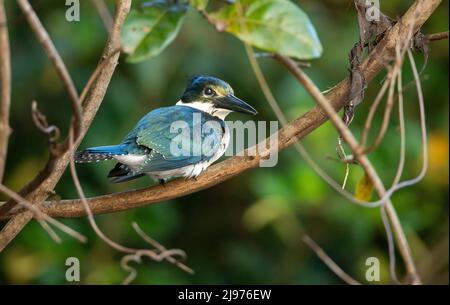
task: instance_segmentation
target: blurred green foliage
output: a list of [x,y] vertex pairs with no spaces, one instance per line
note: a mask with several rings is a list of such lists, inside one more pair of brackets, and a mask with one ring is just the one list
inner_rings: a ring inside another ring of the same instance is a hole
[[[293,148],[281,152],[277,167],[253,169],[212,188],[171,201],[96,218],[101,228],[112,239],[128,246],[145,247],[144,243],[130,227],[135,220],[145,232],[169,248],[182,248],[188,255],[187,264],[197,272],[192,277],[169,264],[146,261],[137,267],[139,274],[135,283],[154,283],[333,284],[342,282],[299,240],[306,231],[342,268],[359,280],[364,281],[366,257],[375,256],[381,260],[383,284],[389,282],[386,236],[377,209],[365,209],[351,204],[324,183],[306,164]],[[122,58],[97,116],[81,147],[117,143],[143,114],[154,108],[174,104],[180,96],[188,77],[197,74],[209,74],[228,80],[238,95],[259,110],[256,120],[275,120],[253,75],[241,42],[229,34],[219,33],[192,9],[187,13],[182,29],[173,43],[157,57],[137,64],[128,64]],[[425,283],[448,283],[448,41],[432,42],[430,57],[422,78],[427,111],[430,159],[428,175],[420,184],[396,193],[393,199]],[[6,1],[12,49],[13,87],[11,122],[12,128],[5,183],[17,191],[32,178],[45,163],[47,156],[46,140],[31,123],[30,102],[35,99],[50,122],[59,126],[65,135],[70,118],[69,99],[51,64],[40,47],[14,1]],[[63,245],[56,245],[35,222],[30,223],[0,256],[0,283],[33,283],[52,284],[65,282],[66,258],[72,256],[80,258],[82,283],[112,284],[121,282],[127,274],[119,267],[121,255],[107,246],[94,235],[85,218],[63,220],[66,224],[88,236],[89,244],[81,244],[62,234]],[[65,19],[65,2],[37,0],[31,2],[64,59],[77,86],[80,90],[95,68],[108,34],[90,1],[81,1],[81,21],[69,23]],[[358,37],[357,22],[352,1],[325,0],[299,2],[315,26],[323,46],[323,54],[307,72],[322,90],[330,88],[348,75],[347,54]],[[262,58],[260,62],[275,95],[290,120],[312,108],[314,102],[292,76],[274,61]],[[414,86],[409,86],[405,92],[407,157],[404,178],[416,176],[421,164],[418,106]],[[324,169],[339,181],[343,179],[345,167],[327,158],[335,155],[336,132],[330,123],[326,123],[303,141],[309,151]],[[92,196],[147,186],[153,183],[146,178],[121,185],[111,185],[105,177],[112,163],[77,166],[86,195]],[[398,119],[393,114],[392,123],[380,148],[369,155],[385,183],[390,184],[394,176],[399,154]],[[379,75],[369,86],[364,101],[357,109],[352,131],[359,137],[370,103],[377,93],[384,75]],[[423,31],[428,33],[448,31],[448,2],[444,2],[425,25]],[[389,16],[400,16],[412,1],[382,1],[382,10]],[[77,198],[77,193],[67,172],[55,189],[61,198]],[[359,168],[351,167],[348,190],[352,191],[363,174]],[[413,80],[408,63],[403,76],[405,85]],[[377,114],[373,129],[375,134],[380,125],[381,112]],[[233,113],[228,119],[248,119]],[[423,63],[423,56],[415,54],[419,66]],[[115,1],[107,0],[111,12]],[[404,272],[399,258],[398,271]]]

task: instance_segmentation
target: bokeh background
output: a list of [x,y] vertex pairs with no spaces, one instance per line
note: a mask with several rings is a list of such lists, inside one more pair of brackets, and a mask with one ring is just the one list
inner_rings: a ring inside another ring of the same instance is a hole
[[[130,227],[135,220],[144,231],[167,247],[184,249],[188,256],[186,263],[195,270],[195,275],[189,275],[169,264],[146,261],[137,267],[139,274],[134,283],[146,284],[225,283],[248,284],[338,284],[342,283],[301,240],[302,233],[308,233],[347,272],[364,282],[366,257],[375,256],[381,260],[381,284],[389,282],[386,238],[378,209],[368,209],[353,205],[336,193],[312,171],[292,147],[280,153],[277,167],[253,169],[212,188],[174,200],[123,212],[95,217],[101,228],[112,239],[128,246],[145,247],[144,243]],[[197,12],[191,9],[176,40],[159,56],[138,64],[128,64],[122,57],[113,77],[103,104],[81,147],[118,143],[142,115],[154,108],[174,104],[180,96],[189,77],[195,74],[210,74],[227,80],[234,88],[237,95],[257,108],[259,113],[255,120],[276,120],[268,106],[252,72],[242,44],[230,35],[216,32]],[[429,60],[423,76],[430,153],[428,174],[419,184],[396,193],[393,199],[425,283],[448,283],[448,195],[448,130],[448,40],[432,42]],[[17,191],[32,178],[46,162],[47,154],[46,140],[31,123],[30,103],[35,98],[51,123],[58,125],[66,133],[70,115],[69,100],[55,72],[14,1],[6,1],[12,51],[13,82],[11,120],[13,131],[10,142],[5,184]],[[56,245],[36,222],[31,222],[0,256],[0,283],[23,284],[65,284],[66,257],[76,256],[81,261],[81,284],[118,284],[128,275],[120,267],[121,254],[111,249],[94,235],[85,218],[62,220],[90,238],[88,244],[81,244],[61,233],[64,243]],[[106,31],[90,1],[81,0],[81,22],[66,22],[64,1],[33,0],[32,4],[49,32],[80,90],[96,66],[107,36]],[[323,1],[296,1],[312,19],[324,47],[323,57],[313,61],[308,73],[322,90],[330,88],[348,75],[347,54],[358,37],[357,22],[352,1],[333,0]],[[315,103],[291,75],[275,62],[267,58],[259,60],[275,95],[288,118],[293,119],[310,109]],[[106,176],[113,163],[78,165],[81,182],[88,197],[154,184],[148,177],[121,185],[109,184]],[[327,122],[303,141],[309,151],[324,169],[340,182],[343,178],[345,166],[326,158],[335,154],[336,132]],[[413,177],[419,172],[421,164],[418,105],[414,87],[410,85],[405,94],[407,141],[407,162],[403,178]],[[394,112],[391,125],[381,147],[369,155],[387,185],[392,182],[399,155],[398,119]],[[351,128],[356,135],[360,135],[369,105],[380,87],[382,74],[368,88],[364,103],[359,106]],[[449,26],[448,1],[444,2],[422,28],[425,33],[447,31]],[[400,16],[413,1],[381,1],[381,8],[390,17]],[[77,198],[76,190],[67,172],[54,190],[62,198]],[[352,192],[363,171],[352,166],[348,190]],[[412,76],[407,63],[404,69],[404,84],[411,82]],[[381,113],[377,114],[374,131],[380,126]],[[399,273],[404,274],[401,260],[397,252]],[[233,113],[228,119],[249,119]],[[415,54],[418,65],[423,63],[423,55]],[[111,12],[115,3],[107,0]]]

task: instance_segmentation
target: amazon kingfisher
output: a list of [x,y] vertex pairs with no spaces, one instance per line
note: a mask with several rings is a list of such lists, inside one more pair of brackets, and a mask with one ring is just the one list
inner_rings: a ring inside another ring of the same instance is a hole
[[[214,77],[202,75],[193,77],[189,82],[180,100],[173,106],[158,108],[146,114],[126,136],[120,144],[88,148],[75,154],[75,161],[79,163],[112,160],[119,161],[109,173],[108,177],[112,183],[124,182],[148,175],[163,185],[167,179],[176,177],[195,178],[209,166],[223,155],[227,148],[230,141],[230,135],[224,119],[232,111],[255,115],[257,111],[251,106],[235,96],[233,90],[229,84],[222,80]],[[209,126],[195,135],[196,128],[205,126]]]

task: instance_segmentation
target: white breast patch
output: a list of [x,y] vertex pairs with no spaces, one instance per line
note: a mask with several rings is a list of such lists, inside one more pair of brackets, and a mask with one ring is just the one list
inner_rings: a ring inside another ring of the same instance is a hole
[[126,165],[128,167],[134,171],[138,171],[141,167],[147,156],[145,155],[127,154],[129,155],[122,155],[114,156],[114,160],[115,159],[119,162]]

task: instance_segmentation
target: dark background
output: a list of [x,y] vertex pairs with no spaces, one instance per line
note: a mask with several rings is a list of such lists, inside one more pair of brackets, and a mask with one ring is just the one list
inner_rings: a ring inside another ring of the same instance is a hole
[[[378,209],[368,209],[353,205],[334,191],[312,171],[292,147],[281,153],[277,167],[253,169],[212,188],[171,201],[118,213],[96,217],[101,228],[112,239],[128,246],[141,247],[146,246],[130,226],[136,220],[144,231],[167,247],[184,249],[188,255],[187,264],[195,270],[195,275],[186,274],[172,265],[147,261],[138,267],[139,274],[134,283],[153,283],[318,284],[343,283],[300,240],[305,231],[347,272],[364,282],[366,257],[374,256],[381,260],[381,283],[389,283],[386,237]],[[227,81],[234,87],[236,95],[253,105],[260,112],[254,120],[275,120],[252,72],[242,44],[231,35],[216,32],[200,15],[191,9],[178,37],[160,56],[138,64],[128,64],[121,58],[101,108],[81,146],[85,147],[118,143],[144,113],[154,108],[175,104],[180,96],[189,77],[195,74],[211,74]],[[421,183],[394,194],[393,199],[421,274],[425,283],[448,283],[448,40],[432,42],[429,61],[423,76],[430,153],[428,174]],[[11,124],[14,131],[10,139],[5,185],[17,191],[41,169],[47,160],[46,140],[31,123],[30,102],[35,98],[51,123],[58,125],[66,133],[70,116],[69,99],[51,64],[39,45],[14,1],[6,1],[11,41],[13,78]],[[79,257],[81,264],[81,282],[91,284],[119,284],[127,275],[120,267],[121,254],[111,249],[94,235],[85,218],[62,221],[89,237],[89,244],[81,244],[62,233],[64,244],[56,245],[36,222],[31,222],[0,256],[0,282],[18,284],[35,283],[50,284],[65,283],[65,259],[71,256]],[[106,31],[90,1],[81,1],[81,21],[70,23],[66,21],[64,1],[42,1],[30,1],[56,45],[80,91],[96,66],[107,36]],[[358,38],[357,21],[352,1],[309,1],[295,1],[310,16],[324,47],[323,57],[313,61],[308,73],[321,90],[329,89],[348,75],[347,54]],[[259,59],[273,91],[288,118],[293,119],[310,109],[315,103],[286,70],[270,59]],[[405,95],[407,155],[404,179],[417,175],[421,165],[421,148],[417,97],[414,86],[410,86]],[[154,184],[149,178],[119,185],[111,185],[105,177],[114,163],[78,165],[81,182],[87,196],[106,194]],[[326,123],[303,141],[310,153],[339,182],[343,180],[344,166],[326,158],[335,154],[336,132],[330,123]],[[394,110],[390,128],[380,148],[369,155],[387,186],[392,182],[399,156],[398,118]],[[359,137],[370,104],[380,87],[381,75],[368,87],[364,103],[359,106],[351,129]],[[425,33],[448,31],[448,1],[444,2],[422,28]],[[403,14],[413,1],[381,1],[381,9],[392,18]],[[60,198],[78,198],[69,174],[65,174],[55,189]],[[352,193],[363,171],[352,167],[348,188]],[[412,81],[409,65],[405,64],[403,76],[404,85]],[[382,115],[380,111],[375,120],[374,131],[379,128]],[[404,274],[401,259],[397,253],[399,273]],[[227,119],[249,119],[233,113]],[[423,56],[416,54],[417,65],[422,66]],[[107,1],[112,12],[114,1]]]

